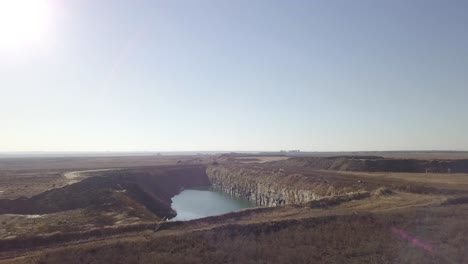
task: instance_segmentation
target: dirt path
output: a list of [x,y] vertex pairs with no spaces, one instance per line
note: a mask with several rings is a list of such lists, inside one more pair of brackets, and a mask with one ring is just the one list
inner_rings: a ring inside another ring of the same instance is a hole
[[67,172],[62,175],[67,179],[67,184],[72,184],[78,182],[80,177],[83,176],[82,174],[93,172],[111,171],[115,170],[119,170],[122,168],[108,168],[104,169],[99,169],[89,170],[73,171]]

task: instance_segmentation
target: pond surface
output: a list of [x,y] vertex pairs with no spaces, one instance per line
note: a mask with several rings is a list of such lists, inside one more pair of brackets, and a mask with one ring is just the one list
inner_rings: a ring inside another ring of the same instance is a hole
[[186,189],[172,198],[172,208],[177,212],[177,216],[170,220],[189,220],[211,216],[218,215],[251,207],[254,207],[254,204],[247,200],[233,197],[222,192],[214,191],[209,187],[200,187],[202,188],[190,189]]

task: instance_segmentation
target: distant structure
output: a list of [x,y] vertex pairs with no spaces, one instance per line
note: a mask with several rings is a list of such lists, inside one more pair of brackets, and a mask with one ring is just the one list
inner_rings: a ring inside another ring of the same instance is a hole
[[300,153],[300,150],[281,150],[280,152],[281,154],[294,153]]

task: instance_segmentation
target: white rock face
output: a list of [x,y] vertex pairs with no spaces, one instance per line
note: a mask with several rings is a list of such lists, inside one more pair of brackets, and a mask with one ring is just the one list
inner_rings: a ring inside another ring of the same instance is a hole
[[285,171],[269,171],[248,169],[228,168],[220,166],[214,166],[207,169],[207,174],[214,189],[221,191],[236,197],[242,197],[252,201],[261,206],[274,206],[286,204],[300,204],[319,199],[323,197],[342,194],[351,191],[347,188],[342,188],[336,189],[332,184],[318,179],[314,181],[300,174],[292,174],[288,175]]

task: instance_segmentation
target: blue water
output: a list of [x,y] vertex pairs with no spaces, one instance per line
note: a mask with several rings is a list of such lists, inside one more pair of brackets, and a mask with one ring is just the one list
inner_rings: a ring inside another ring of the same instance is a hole
[[214,191],[207,187],[206,188],[186,189],[172,198],[172,208],[177,212],[177,216],[171,220],[189,220],[227,213],[240,210],[246,208],[253,207],[254,204],[245,199],[235,198],[220,192]]

